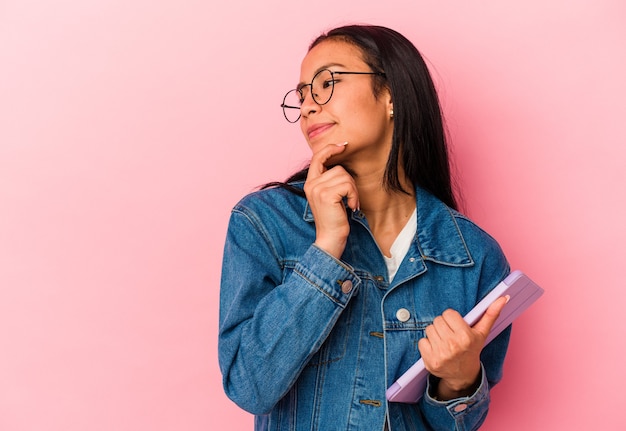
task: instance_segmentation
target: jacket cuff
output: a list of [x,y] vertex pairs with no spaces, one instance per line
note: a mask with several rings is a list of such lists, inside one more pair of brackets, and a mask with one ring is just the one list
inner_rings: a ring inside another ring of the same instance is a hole
[[438,380],[435,376],[429,375],[426,391],[424,396],[427,408],[434,408],[438,409],[445,408],[452,417],[458,421],[464,416],[474,413],[478,410],[487,409],[490,397],[489,390],[489,385],[483,365],[481,361],[481,383],[474,393],[470,396],[457,398],[445,401],[438,400],[431,396],[431,387],[434,388]]
[[312,245],[303,256],[294,269],[294,274],[302,278],[311,286],[317,289],[324,294],[331,300],[341,307],[345,307],[360,285],[361,281],[359,277],[354,273],[354,269],[349,265],[341,261],[315,245]]

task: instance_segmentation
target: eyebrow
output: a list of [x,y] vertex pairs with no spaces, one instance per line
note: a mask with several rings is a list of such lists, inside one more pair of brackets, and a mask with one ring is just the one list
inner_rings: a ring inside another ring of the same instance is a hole
[[[345,67],[347,67],[343,64],[339,63],[328,63],[326,64],[321,66],[317,69],[315,71],[313,75],[314,76],[322,70],[327,69],[334,66]],[[300,89],[304,86],[310,84],[310,81],[309,83],[303,82],[299,82],[296,87],[296,89]]]

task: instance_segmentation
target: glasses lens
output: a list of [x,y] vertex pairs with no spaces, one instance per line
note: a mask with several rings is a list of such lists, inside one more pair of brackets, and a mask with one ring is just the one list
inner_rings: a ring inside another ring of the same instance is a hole
[[312,93],[314,101],[318,104],[321,105],[327,104],[332,96],[334,88],[334,81],[333,76],[330,70],[325,69],[318,72],[314,77],[312,83]]
[[300,117],[301,96],[298,90],[295,89],[288,92],[285,96],[282,104],[283,112],[285,117],[290,123],[294,123],[298,121]]

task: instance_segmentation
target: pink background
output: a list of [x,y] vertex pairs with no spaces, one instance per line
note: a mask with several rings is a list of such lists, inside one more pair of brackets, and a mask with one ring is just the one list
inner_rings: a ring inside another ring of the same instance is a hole
[[448,120],[468,213],[500,241],[514,268],[522,268],[547,290],[545,296],[516,325],[502,383],[493,392],[494,402],[484,430],[626,429],[622,400],[626,376],[625,283],[622,279],[626,238],[626,132],[626,4],[620,0],[552,0],[445,2],[414,0],[382,2],[320,0],[315,2],[162,0],[0,0],[0,429],[63,431],[252,429],[252,419],[223,396],[216,349],[218,294],[222,246],[230,207],[258,184],[283,178],[306,162],[309,152],[297,128],[285,123],[278,105],[283,94],[298,78],[300,60],[309,41],[323,29],[350,22],[379,23],[401,31],[419,47],[432,64]]

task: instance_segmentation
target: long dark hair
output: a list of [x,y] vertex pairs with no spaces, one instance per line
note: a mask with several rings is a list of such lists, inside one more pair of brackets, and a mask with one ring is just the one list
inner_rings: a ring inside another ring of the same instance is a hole
[[[418,50],[409,40],[399,33],[386,27],[365,25],[350,25],[333,29],[319,36],[311,43],[309,50],[326,40],[332,39],[339,40],[352,44],[361,50],[364,62],[374,71],[383,71],[385,76],[373,76],[373,89],[375,96],[382,88],[387,87],[391,94],[394,113],[394,126],[392,145],[386,167],[383,184],[387,189],[400,192],[407,192],[402,187],[398,172],[398,163],[401,158],[405,174],[414,186],[418,186],[430,192],[450,207],[457,210],[457,204],[452,185],[450,164],[444,122],[436,90],[427,66]],[[306,179],[307,167],[287,178],[286,183]],[[285,183],[270,183],[263,187],[285,186]]]

